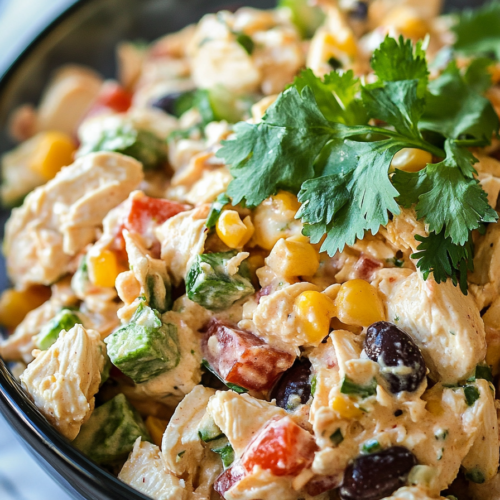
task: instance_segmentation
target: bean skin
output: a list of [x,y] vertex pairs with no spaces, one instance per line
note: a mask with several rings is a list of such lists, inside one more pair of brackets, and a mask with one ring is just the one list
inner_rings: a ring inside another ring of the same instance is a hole
[[[276,384],[271,393],[271,399],[276,399],[277,406],[289,410],[298,405],[300,397],[300,404],[306,404],[311,394],[311,362],[306,358],[302,358],[296,360],[292,367],[286,371]],[[294,405],[294,400],[298,404]]]

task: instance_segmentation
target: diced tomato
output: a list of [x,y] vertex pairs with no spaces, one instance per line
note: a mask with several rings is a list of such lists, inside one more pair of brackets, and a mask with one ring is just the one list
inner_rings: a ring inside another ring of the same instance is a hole
[[243,478],[245,474],[245,469],[238,463],[236,463],[222,473],[216,480],[214,484],[214,489],[221,497],[225,498],[224,494],[232,487]]
[[246,471],[251,472],[257,466],[269,471],[276,476],[297,476],[302,470],[311,466],[313,461],[315,452],[319,450],[312,435],[294,422],[289,416],[273,421],[264,428],[249,446],[242,456],[242,464]]
[[247,389],[260,391],[270,389],[281,373],[291,367],[295,359],[292,354],[276,349],[251,333],[214,319],[209,325],[208,329],[202,341],[202,348],[206,359],[225,381],[238,385]]
[[360,279],[367,280],[371,280],[374,272],[383,267],[383,264],[378,260],[372,258],[362,253],[359,259],[354,268],[356,275],[355,277]]
[[121,87],[117,82],[110,81],[105,82],[96,101],[89,112],[90,115],[96,114],[104,109],[108,109],[118,113],[124,113],[129,109],[132,103],[133,94]]

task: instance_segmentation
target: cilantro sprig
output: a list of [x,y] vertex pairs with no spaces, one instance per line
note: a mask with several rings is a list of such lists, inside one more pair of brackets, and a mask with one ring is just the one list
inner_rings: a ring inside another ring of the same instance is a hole
[[[249,207],[255,206],[281,189],[297,194],[302,205],[297,215],[304,224],[304,232],[314,244],[322,241],[321,250],[333,255],[369,231],[374,234],[404,207],[415,206],[417,215],[427,226],[430,235],[421,239],[414,257],[425,279],[432,273],[437,283],[449,278],[466,293],[467,287],[466,272],[472,269],[473,251],[470,232],[498,219],[497,214],[488,204],[486,195],[476,178],[475,159],[466,146],[485,146],[498,131],[499,121],[489,101],[480,94],[486,82],[487,65],[476,63],[469,75],[462,75],[454,62],[435,80],[429,83],[425,54],[420,44],[413,46],[409,40],[387,38],[373,54],[372,65],[377,81],[365,85],[350,72],[342,74],[334,72],[321,79],[306,69],[278,98],[258,124],[239,123],[235,127],[235,138],[224,142],[217,155],[225,159],[234,178],[227,191],[234,205],[244,200]],[[405,148],[416,148],[429,152],[437,160],[415,174],[398,170],[392,175],[391,164],[394,154]]]

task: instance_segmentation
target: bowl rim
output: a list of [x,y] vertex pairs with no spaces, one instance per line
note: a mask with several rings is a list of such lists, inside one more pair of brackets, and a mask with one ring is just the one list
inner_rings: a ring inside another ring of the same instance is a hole
[[[103,498],[111,500],[122,498],[133,500],[151,500],[147,496],[134,489],[97,465],[80,452],[49,423],[36,407],[19,383],[10,372],[5,361],[0,357],[0,411],[16,435],[36,458],[45,460],[44,466],[50,466],[49,474],[62,477],[67,484],[62,486],[65,490],[69,488],[84,496],[86,491],[74,483],[75,474],[81,482],[93,487],[94,491],[99,490]],[[99,0],[72,0],[71,4],[65,7],[48,23],[34,34],[15,58],[7,63],[5,69],[0,75],[0,98],[18,71],[37,48],[55,29],[78,13],[86,5]]]

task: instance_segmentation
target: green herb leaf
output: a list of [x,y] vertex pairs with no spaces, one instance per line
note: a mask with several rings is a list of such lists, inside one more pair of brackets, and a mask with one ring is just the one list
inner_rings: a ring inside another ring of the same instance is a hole
[[451,238],[446,238],[443,232],[440,233],[430,233],[426,238],[416,234],[415,239],[421,243],[417,248],[417,252],[411,255],[412,258],[418,259],[417,265],[426,280],[431,272],[437,284],[443,282],[450,276],[454,285],[460,284],[460,287],[463,293],[467,295],[467,271],[473,271],[473,249],[472,238],[463,246],[456,245],[452,243]]
[[362,448],[362,452],[368,454],[377,452],[381,450],[382,448],[379,442],[375,439],[371,439],[363,443]]
[[490,143],[492,136],[498,132],[499,124],[499,119],[489,100],[478,93],[473,86],[468,85],[453,61],[442,75],[429,83],[426,108],[420,124],[421,129],[435,132],[450,139],[471,138],[477,141],[477,145],[486,145]]
[[493,383],[493,376],[492,372],[491,367],[485,364],[480,364],[482,365],[477,365],[475,372],[474,380],[477,379],[483,379],[489,382]]
[[492,86],[492,75],[489,69],[494,62],[494,61],[488,58],[477,58],[470,63],[464,75],[464,82],[477,93],[482,94]]
[[251,37],[243,33],[238,33],[236,36],[236,41],[244,48],[246,52],[250,55],[254,52],[255,44]]
[[376,380],[374,378],[368,386],[362,386],[352,381],[348,376],[344,376],[341,386],[340,391],[343,394],[361,396],[359,397],[366,398],[372,396],[376,394],[377,384]]
[[411,40],[404,40],[402,36],[399,38],[399,42],[395,39],[387,36],[378,49],[375,50],[372,57],[371,65],[377,76],[382,81],[389,82],[393,82],[405,80],[416,80],[418,84],[417,94],[420,99],[425,96],[427,85],[429,72],[428,71],[425,53],[420,41],[413,47]]
[[480,397],[480,394],[478,390],[475,386],[469,385],[464,387],[464,393],[466,401],[468,406],[472,406]]
[[330,439],[333,445],[336,446],[343,442],[344,438],[340,429],[337,429],[330,437]]
[[409,206],[415,203],[418,219],[424,219],[429,226],[429,232],[441,233],[444,229],[445,238],[450,237],[453,244],[464,245],[469,238],[470,232],[486,222],[496,222],[498,215],[488,204],[487,195],[474,176],[476,172],[473,166],[477,161],[467,149],[458,147],[454,142],[447,140],[445,144],[446,158],[438,164],[430,164],[424,169],[417,173],[409,173],[398,169],[394,175],[393,183],[400,193],[399,202],[404,206]]
[[228,197],[226,193],[221,193],[217,198],[212,204],[206,223],[206,227],[210,229],[215,226],[221,214],[224,207],[231,202],[230,198]]
[[282,189],[295,193],[299,191],[303,182],[315,176],[314,163],[316,158],[331,137],[333,130],[330,123],[323,117],[317,105],[310,87],[305,87],[300,94],[296,88],[292,87],[281,94],[276,101],[267,111],[261,123],[254,125],[242,122],[235,126],[236,138],[223,142],[223,147],[217,152],[217,156],[223,158],[229,166],[234,179],[229,186],[227,193],[233,200],[234,205],[245,199],[248,206],[253,207],[258,205],[266,198]]
[[458,17],[457,23],[452,28],[455,34],[456,38],[454,46],[455,50],[466,55],[477,55],[478,53],[489,54],[493,54],[500,60],[500,2],[496,1],[492,1],[479,9],[470,9],[464,10]]

